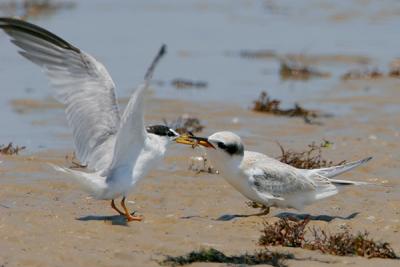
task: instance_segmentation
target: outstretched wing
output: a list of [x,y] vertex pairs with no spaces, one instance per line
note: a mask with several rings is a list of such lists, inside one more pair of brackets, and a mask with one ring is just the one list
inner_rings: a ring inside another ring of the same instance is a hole
[[21,20],[10,18],[0,18],[0,27],[11,37],[11,41],[21,49],[20,54],[41,67],[45,72],[55,90],[55,97],[66,106],[65,110],[68,121],[73,130],[74,143],[78,159],[84,164],[88,164],[89,168],[96,169],[96,162],[100,160],[104,152],[101,146],[113,147],[114,138],[109,139],[116,134],[119,128],[120,118],[115,92],[115,86],[105,67],[93,57],[70,44],[59,37],[40,27]]
[[[144,146],[145,141],[147,137],[147,133],[145,129],[144,118],[144,96],[154,71],[156,65],[160,59],[166,52],[166,46],[163,45],[146,73],[144,84],[140,85],[132,95],[126,107],[122,116],[120,126],[116,136],[116,140],[112,165],[110,169],[115,170],[121,166],[132,165],[136,160]],[[112,177],[112,175],[108,175],[108,177]]]

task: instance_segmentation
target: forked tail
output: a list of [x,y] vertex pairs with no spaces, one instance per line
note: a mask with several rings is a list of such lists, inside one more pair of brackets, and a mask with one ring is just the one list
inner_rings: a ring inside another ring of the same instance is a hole
[[[343,173],[351,170],[361,165],[366,163],[372,159],[372,157],[369,157],[358,161],[347,163],[342,165],[325,168],[311,170],[313,172],[319,175],[327,178],[331,178],[339,175]],[[360,182],[345,180],[333,179],[329,179],[330,182],[336,185],[361,185],[370,184],[365,182]]]
[[52,164],[48,163],[51,167],[57,171],[62,172],[67,174],[80,184],[82,188],[95,198],[101,198],[105,191],[106,187],[105,178],[99,175],[101,173],[99,172],[91,173],[87,173],[70,169]]

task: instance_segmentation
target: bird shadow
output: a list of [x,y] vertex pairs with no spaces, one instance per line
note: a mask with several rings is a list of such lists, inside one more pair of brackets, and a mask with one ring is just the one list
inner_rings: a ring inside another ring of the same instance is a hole
[[347,216],[340,216],[320,215],[300,214],[288,212],[283,212],[275,215],[273,216],[282,219],[302,220],[307,219],[314,221],[321,221],[330,222],[335,219],[346,220],[350,220],[356,217],[359,213],[360,212],[355,212]]
[[126,216],[118,215],[105,216],[87,215],[89,216],[85,216],[77,218],[76,219],[80,221],[103,221],[108,224],[115,225],[128,226],[128,223],[125,217]]
[[[335,219],[348,220],[355,218],[359,213],[360,212],[356,212],[344,217],[342,216],[319,215],[302,214],[299,214],[288,212],[283,212],[275,215],[273,216],[282,219],[301,220],[308,219],[314,221],[322,221],[329,222]],[[214,220],[221,221],[229,221],[238,218],[243,218],[256,216],[260,216],[260,214],[250,214],[246,215],[242,214],[225,214]]]
[[226,214],[222,215],[216,219],[213,220],[220,221],[229,221],[238,218],[244,218],[256,216],[260,216],[260,214]]

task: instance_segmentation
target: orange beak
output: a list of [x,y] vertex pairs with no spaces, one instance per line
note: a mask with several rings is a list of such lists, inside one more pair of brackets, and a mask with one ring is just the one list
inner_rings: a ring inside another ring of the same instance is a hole
[[208,138],[201,137],[197,137],[193,136],[191,138],[195,140],[199,146],[200,145],[206,147],[214,148],[215,149],[214,145],[208,141]]
[[199,145],[203,146],[204,147],[210,147],[215,149],[215,147],[209,142],[207,138],[202,137],[198,137],[186,134],[183,134],[175,139],[175,142],[181,144],[192,145],[193,148]]

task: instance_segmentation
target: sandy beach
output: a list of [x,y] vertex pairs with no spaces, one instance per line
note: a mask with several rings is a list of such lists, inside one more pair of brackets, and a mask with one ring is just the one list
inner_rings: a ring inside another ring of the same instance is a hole
[[[331,162],[353,161],[373,155],[373,161],[339,177],[343,179],[368,182],[374,185],[345,188],[337,195],[300,210],[272,208],[267,216],[237,216],[259,212],[246,204],[247,199],[229,185],[220,175],[194,172],[188,169],[190,157],[203,155],[203,150],[172,144],[164,161],[143,179],[129,196],[129,208],[144,216],[144,221],[127,223],[111,209],[109,202],[92,199],[70,178],[53,170],[48,163],[70,167],[73,150],[71,130],[67,124],[62,105],[55,101],[43,75],[37,68],[20,57],[1,31],[0,36],[0,124],[0,144],[12,143],[27,147],[17,155],[0,155],[0,267],[29,266],[158,266],[166,256],[178,256],[203,248],[215,248],[231,256],[261,250],[257,244],[265,221],[272,222],[288,216],[301,217],[311,215],[310,228],[317,227],[332,233],[347,229],[352,233],[367,231],[374,240],[390,243],[396,254],[400,256],[400,181],[398,172],[400,156],[400,81],[398,77],[389,77],[390,63],[398,57],[399,40],[393,37],[398,32],[400,6],[393,1],[380,5],[370,1],[350,1],[337,5],[317,1],[311,4],[306,1],[223,1],[207,2],[193,0],[185,2],[103,1],[94,6],[90,1],[79,1],[65,10],[28,17],[31,21],[54,31],[95,56],[106,65],[117,84],[117,93],[122,107],[126,104],[135,85],[140,83],[146,66],[161,43],[167,43],[169,52],[157,70],[151,92],[146,97],[146,124],[160,124],[186,114],[200,119],[205,128],[199,135],[205,136],[221,130],[230,130],[241,136],[247,149],[278,157],[281,152],[278,143],[289,150],[304,151],[309,144],[327,140],[333,144],[322,151],[323,158]],[[340,257],[303,249],[276,246],[270,250],[293,253],[294,258],[284,262],[289,266],[399,266],[399,260],[371,259],[355,256]],[[306,108],[330,115],[315,119],[315,124],[308,124],[301,118],[254,112],[250,108],[262,91],[281,102],[283,108],[292,107],[297,103]],[[330,74],[304,79],[282,78],[282,58]],[[376,69],[383,73],[378,77],[362,76],[342,79],[343,75],[354,69],[364,73]],[[204,86],[200,88],[176,88],[173,81],[179,78],[196,81]],[[15,10],[0,5],[0,16],[15,16]],[[190,266],[226,266],[221,263],[196,263]]]

